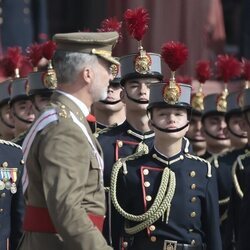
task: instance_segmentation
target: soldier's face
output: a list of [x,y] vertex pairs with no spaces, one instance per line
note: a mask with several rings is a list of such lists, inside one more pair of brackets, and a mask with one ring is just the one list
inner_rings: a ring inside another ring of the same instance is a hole
[[140,104],[133,101],[128,98],[128,96],[136,100],[141,101],[149,101],[150,85],[154,83],[159,82],[159,80],[155,78],[142,78],[144,79],[136,78],[138,79],[134,79],[128,80],[125,84],[123,94],[123,99],[126,105],[126,108],[130,110],[139,109],[146,110],[148,104]]
[[[154,124],[163,129],[174,130],[180,128],[184,126],[188,123],[187,110],[182,108],[154,108],[153,110],[151,119]],[[188,125],[187,127],[177,132],[169,133],[162,132],[153,127],[153,129],[155,132],[155,136],[167,136],[168,138],[172,138],[179,139],[185,136],[186,133],[188,129]]]
[[114,79],[113,78],[112,73],[110,68],[111,64],[106,61],[101,59],[98,59],[98,62],[94,65],[92,69],[93,69],[94,75],[92,83],[90,87],[90,92],[92,96],[94,102],[96,102],[101,100],[105,100],[107,96],[107,91],[110,80]]
[[96,109],[97,109],[101,111],[108,111],[115,112],[120,111],[120,110],[125,108],[125,104],[121,101],[121,93],[122,89],[120,85],[116,84],[109,84],[107,92],[107,98],[105,99],[106,103],[100,102],[98,102],[94,103],[95,110]]
[[[240,115],[232,115],[229,120],[227,125],[228,127],[228,134],[231,140],[233,146],[239,147],[243,146],[247,143],[247,132],[243,130],[242,129],[240,125],[242,123],[243,117]],[[242,138],[235,135],[243,136],[246,138]],[[238,145],[239,143],[239,146]]]
[[50,99],[50,98],[51,97],[42,95],[36,94],[38,95],[35,95],[32,101],[33,105],[32,108],[33,106],[33,111],[36,117],[37,117],[41,110],[49,103]]
[[201,131],[202,126],[201,117],[199,116],[192,116],[189,126],[189,129],[187,133],[187,137],[194,140],[194,141],[201,142],[205,140],[205,139]]
[[213,115],[206,117],[204,120],[203,126],[206,131],[214,137],[218,138],[219,139],[210,138],[212,137],[208,136],[206,132],[204,132],[204,135],[208,144],[212,144],[221,145],[225,147],[230,147],[230,141],[227,135],[226,134],[226,130],[227,124],[226,124],[224,116],[220,115]]
[[26,123],[22,121],[19,119],[17,118],[19,117],[29,122],[33,122],[35,118],[35,115],[33,111],[32,102],[29,100],[21,100],[15,102],[12,107],[12,116],[14,120],[15,128],[17,130],[20,132],[24,132],[31,124],[32,123]]
[[1,106],[0,111],[1,118],[4,121],[0,120],[0,131],[3,136],[8,135],[12,136],[13,138],[14,134],[14,128],[11,128],[6,125],[7,124],[13,127],[14,127],[14,121],[10,113],[11,113],[10,108],[8,104]]

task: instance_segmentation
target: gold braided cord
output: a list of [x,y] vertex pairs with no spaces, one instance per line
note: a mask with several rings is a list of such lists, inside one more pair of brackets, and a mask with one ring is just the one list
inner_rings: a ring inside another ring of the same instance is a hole
[[[168,223],[168,219],[170,212],[171,206],[171,202],[173,198],[175,192],[176,184],[175,173],[170,170],[169,169],[170,179],[168,187],[168,190],[166,190],[166,194],[164,199],[161,203],[161,201],[156,202],[159,203],[159,206],[156,212],[151,216],[145,219],[146,220],[142,222],[133,227],[129,228],[125,228],[125,232],[129,234],[135,234],[143,230],[155,222],[162,216],[163,216],[166,211],[167,216],[166,220],[166,224]],[[169,168],[164,168],[167,169]]]
[[244,194],[243,193],[242,189],[241,188],[236,174],[237,162],[238,161],[235,161],[232,168],[232,173],[233,181],[236,191],[242,200]]
[[111,188],[110,186],[111,192],[111,197],[113,204],[119,213],[124,217],[129,220],[134,221],[143,221],[154,214],[156,212],[160,205],[164,197],[164,195],[166,191],[169,179],[169,172],[170,172],[169,168],[165,168],[163,172],[162,179],[160,185],[159,190],[153,203],[149,210],[145,213],[141,215],[135,215],[127,213],[120,205],[117,198],[117,192],[116,194],[117,184],[117,179],[119,172],[120,169],[123,165],[122,159],[119,159],[115,164],[113,167],[111,175]]

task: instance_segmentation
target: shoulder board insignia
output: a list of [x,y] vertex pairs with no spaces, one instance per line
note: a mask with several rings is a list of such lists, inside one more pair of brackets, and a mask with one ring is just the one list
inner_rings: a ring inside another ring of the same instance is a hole
[[209,161],[204,159],[197,156],[196,156],[189,154],[185,154],[185,158],[186,156],[187,158],[197,160],[203,162],[207,164],[207,177],[212,177],[212,172],[211,168],[212,168],[210,163]]
[[0,139],[0,143],[3,144],[15,147],[21,149],[23,148],[19,145],[11,141],[8,141]]

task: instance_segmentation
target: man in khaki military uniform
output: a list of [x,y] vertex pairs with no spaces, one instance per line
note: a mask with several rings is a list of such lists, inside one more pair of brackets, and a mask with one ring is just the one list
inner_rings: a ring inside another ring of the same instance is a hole
[[86,118],[93,102],[106,98],[108,85],[112,77],[110,67],[112,63],[119,64],[111,55],[112,48],[118,38],[118,33],[114,32],[92,33],[79,33],[57,34],[53,37],[57,44],[57,50],[54,56],[54,67],[56,72],[58,84],[57,91],[51,96],[52,104],[39,117],[31,128],[23,144],[24,157],[26,161],[26,167],[24,173],[23,183],[27,198],[27,205],[24,222],[25,235],[19,247],[23,250],[100,250],[106,250],[111,249],[107,244],[101,233],[105,207],[103,183],[103,164],[100,147],[92,134]]

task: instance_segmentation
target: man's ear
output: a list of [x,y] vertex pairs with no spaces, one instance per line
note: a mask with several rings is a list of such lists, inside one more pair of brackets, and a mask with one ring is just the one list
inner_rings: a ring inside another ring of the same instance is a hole
[[89,84],[92,82],[93,82],[94,77],[94,73],[92,69],[89,67],[85,67],[81,72],[81,76],[84,81],[85,82]]

